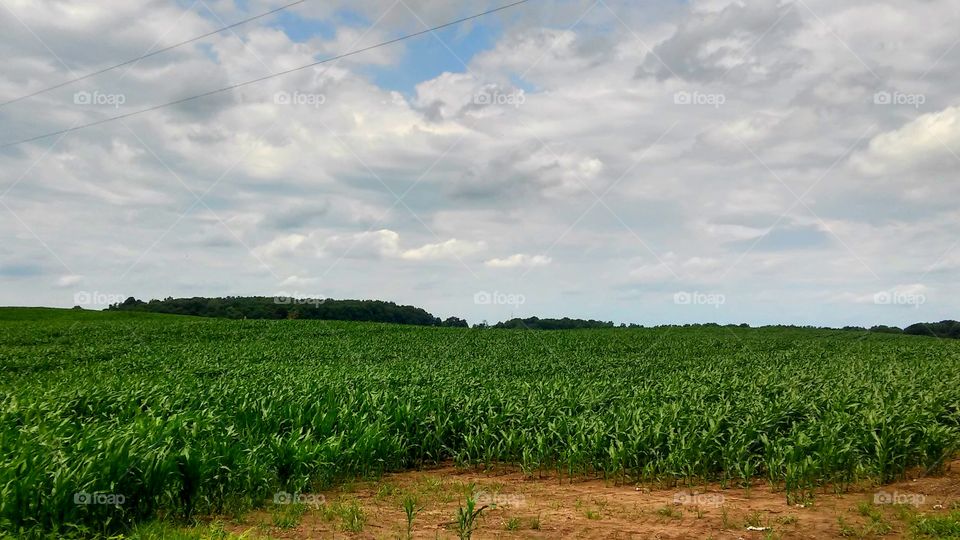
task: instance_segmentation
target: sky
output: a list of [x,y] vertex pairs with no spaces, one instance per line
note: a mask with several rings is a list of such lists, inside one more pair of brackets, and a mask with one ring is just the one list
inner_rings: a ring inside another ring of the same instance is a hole
[[[725,1],[530,0],[518,6],[447,28],[188,102],[0,149],[0,304],[96,308],[126,298],[245,295],[384,299],[475,322],[530,316],[591,318],[649,325],[699,322],[822,325],[901,325],[960,317],[960,183],[960,39],[960,4],[950,1]],[[309,0],[274,14],[56,90],[0,106],[0,146],[282,72],[510,3],[425,0]],[[0,101],[7,101],[282,6],[291,0],[77,1],[0,0]]]

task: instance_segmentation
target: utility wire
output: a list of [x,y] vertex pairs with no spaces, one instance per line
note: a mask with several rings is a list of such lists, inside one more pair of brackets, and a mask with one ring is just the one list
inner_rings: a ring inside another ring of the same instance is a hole
[[220,33],[224,31],[273,14],[305,2],[308,0],[299,0],[264,13],[242,20],[207,33],[145,54],[82,76],[59,83],[7,101],[0,102],[0,108],[13,103],[17,102],[87,79],[118,68],[138,62],[144,59],[202,39]]
[[306,69],[402,41],[408,39],[498,12],[529,2],[531,0],[519,0],[512,3],[416,32],[359,49],[297,67],[224,87],[131,112],[105,118],[92,122],[0,145],[0,149],[3,149],[38,140],[75,131],[179,104],[253,84],[284,75]]

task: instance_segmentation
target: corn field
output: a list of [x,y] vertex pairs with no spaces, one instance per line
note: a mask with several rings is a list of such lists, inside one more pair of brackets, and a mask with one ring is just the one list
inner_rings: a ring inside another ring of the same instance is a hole
[[[0,310],[0,530],[16,536],[108,534],[156,517],[184,518],[245,510],[263,505],[279,490],[307,493],[349,479],[450,461],[469,466],[512,463],[531,475],[549,474],[561,479],[594,476],[621,482],[666,481],[688,484],[713,479],[729,485],[768,480],[790,497],[806,496],[826,484],[842,487],[868,478],[887,483],[915,466],[934,473],[960,446],[960,342],[909,336],[808,329],[678,328],[589,330],[553,332],[417,327],[322,321],[235,321],[132,314]],[[121,494],[123,503],[94,504],[79,494]]]

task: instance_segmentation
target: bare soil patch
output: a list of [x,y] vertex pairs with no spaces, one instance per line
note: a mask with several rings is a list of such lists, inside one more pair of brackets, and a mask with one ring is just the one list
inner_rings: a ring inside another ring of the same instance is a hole
[[291,517],[292,508],[279,505],[250,514],[242,522],[229,524],[228,530],[251,538],[268,537],[286,539],[329,538],[406,539],[406,515],[403,509],[403,497],[413,495],[422,509],[413,520],[413,538],[458,538],[456,523],[457,510],[473,492],[480,503],[489,505],[478,519],[474,539],[523,538],[763,539],[838,538],[911,538],[910,523],[919,517],[943,517],[960,510],[960,460],[949,464],[943,477],[916,476],[885,486],[860,485],[843,494],[831,488],[821,488],[807,505],[788,504],[784,492],[759,481],[749,488],[710,484],[687,487],[618,484],[605,480],[549,477],[528,477],[515,470],[482,471],[451,466],[386,475],[379,481],[356,482],[324,493],[325,505],[302,508]]

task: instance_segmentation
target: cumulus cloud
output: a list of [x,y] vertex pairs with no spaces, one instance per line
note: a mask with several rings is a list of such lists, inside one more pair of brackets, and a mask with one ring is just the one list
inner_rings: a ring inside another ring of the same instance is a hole
[[477,242],[463,241],[454,238],[440,243],[426,244],[418,248],[407,250],[402,253],[401,257],[408,260],[427,260],[458,259],[481,251],[486,248],[486,243],[482,241]]
[[335,235],[323,238],[320,234],[315,236],[320,246],[320,254],[331,256],[357,258],[372,258],[393,257],[401,255],[399,244],[401,238],[397,232],[385,229],[346,235]]
[[[6,233],[0,249],[0,303],[64,305],[62,286],[128,291],[139,297],[208,294],[260,294],[278,287],[352,297],[378,297],[421,305],[438,313],[494,320],[502,316],[456,300],[480,289],[522,292],[535,315],[589,316],[655,323],[671,319],[672,303],[649,297],[642,312],[623,298],[623,287],[692,290],[704,283],[720,288],[744,310],[733,322],[796,322],[814,312],[828,324],[948,319],[960,296],[952,279],[958,188],[960,56],[950,53],[960,15],[951,2],[794,2],[706,0],[650,6],[623,1],[566,0],[542,6],[531,4],[465,25],[172,107],[0,151],[0,225]],[[300,5],[281,18],[266,18],[87,81],[0,108],[0,143],[104,118],[312,62],[496,5],[406,0],[422,21],[401,5],[338,1]],[[9,0],[0,12],[0,52],[6,60],[0,102],[149,50],[200,34],[274,6],[265,0],[218,2],[191,10],[177,3],[103,1],[92,5]],[[920,313],[874,309],[869,302],[848,301],[844,310],[821,310],[823,304],[847,293],[866,298],[883,291],[883,282],[928,286]],[[75,91],[123,94],[126,103],[117,107],[77,104]],[[877,92],[924,95],[923,105],[874,102]],[[534,279],[503,269],[552,266]],[[467,66],[450,56],[438,36]]]
[[544,255],[531,255],[519,253],[503,258],[496,258],[490,259],[484,262],[487,267],[494,268],[506,268],[529,267],[545,266],[551,263],[552,259]]
[[282,281],[279,285],[281,287],[296,287],[315,286],[321,279],[314,277],[303,277],[295,275],[292,275]]
[[258,255],[269,257],[278,257],[293,254],[302,245],[308,240],[308,236],[300,234],[291,234],[277,237],[265,244],[257,248],[255,251]]
[[901,173],[921,166],[925,172],[934,172],[935,165],[955,167],[960,161],[956,154],[960,149],[960,107],[953,106],[935,113],[924,114],[897,129],[882,133],[872,138],[867,149],[855,156],[852,162],[858,170],[867,175],[876,176]]
[[[485,241],[469,241],[452,238],[438,243],[428,243],[416,248],[402,249],[400,233],[389,229],[342,234],[333,234],[321,231],[314,231],[306,235],[300,234],[282,235],[257,248],[254,252],[265,257],[278,258],[315,257],[361,259],[400,259],[410,261],[426,261],[455,260],[475,254],[487,248]],[[299,279],[294,276],[288,279]]]
[[746,82],[750,82],[788,75],[790,71],[798,69],[803,56],[802,51],[787,46],[784,41],[803,24],[799,8],[793,3],[766,0],[751,3],[731,2],[719,9],[692,11],[670,38],[657,45],[637,74],[653,74],[659,78],[682,77],[688,80],[711,81],[730,75]]

